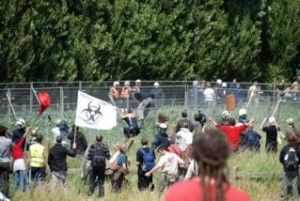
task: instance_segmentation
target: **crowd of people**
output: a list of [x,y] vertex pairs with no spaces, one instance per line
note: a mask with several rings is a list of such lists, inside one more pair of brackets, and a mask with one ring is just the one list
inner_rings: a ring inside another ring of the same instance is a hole
[[[185,110],[178,117],[174,131],[170,127],[169,117],[161,113],[157,115],[154,137],[142,138],[140,146],[136,151],[137,173],[137,187],[140,191],[149,190],[157,190],[161,196],[166,190],[164,200],[169,201],[181,201],[208,200],[225,201],[234,200],[247,201],[251,199],[248,194],[230,185],[226,171],[228,159],[231,153],[237,154],[244,151],[258,152],[261,148],[261,136],[254,126],[256,120],[250,119],[245,108],[241,108],[238,112],[238,119],[225,110],[220,114],[221,118],[216,121],[201,111],[195,112],[193,120],[189,118],[188,114]],[[46,183],[47,174],[51,174],[50,187],[53,191],[57,188],[64,188],[67,178],[68,166],[66,157],[80,157],[82,161],[82,178],[89,181],[89,190],[88,195],[92,197],[98,185],[98,197],[105,198],[104,184],[108,177],[111,182],[112,194],[121,191],[128,178],[130,169],[134,169],[127,154],[135,138],[143,131],[139,122],[147,116],[146,109],[151,107],[152,101],[159,96],[157,91],[152,91],[145,95],[141,89],[141,81],[137,80],[134,88],[130,88],[130,82],[125,82],[123,88],[119,88],[119,83],[115,82],[109,93],[113,103],[121,99],[133,98],[139,102],[135,111],[127,104],[120,112],[120,116],[125,123],[123,131],[127,143],[117,143],[110,147],[105,144],[102,135],[97,135],[94,142],[89,145],[83,133],[74,125],[70,128],[66,121],[58,120],[54,122],[55,126],[51,131],[53,135],[53,146],[47,147],[43,141],[43,136],[38,128],[26,125],[25,119],[18,119],[12,132],[5,125],[0,125],[0,190],[4,196],[9,197],[9,183],[10,173],[13,173],[15,190],[26,191],[27,183],[31,189]],[[288,142],[280,152],[279,160],[283,166],[282,189],[282,200],[289,200],[289,187],[292,187],[292,197],[299,198],[300,133],[293,119],[288,119],[289,130],[284,135],[273,116],[264,118],[259,129],[266,133],[265,149],[268,154],[277,153],[278,145],[283,137]],[[214,104],[215,99],[211,99],[214,89],[206,82],[206,88],[203,92],[207,106]],[[255,102],[257,87],[255,82],[248,91],[248,104]],[[155,186],[153,177],[159,171],[158,182]],[[225,87],[224,83],[220,82],[218,84]],[[227,89],[234,89],[233,85]]]
[[[204,80],[200,81],[193,81],[193,86],[191,90],[192,105],[203,105],[206,107],[211,107],[217,105],[224,104],[225,98],[230,94],[234,95],[236,100],[237,104],[247,102],[247,107],[250,105],[255,105],[259,104],[265,92],[262,90],[262,86],[255,82],[249,87],[241,85],[236,79],[233,79],[232,82],[227,83],[222,81],[221,79],[217,79],[217,81],[213,84],[210,82]],[[276,85],[276,92],[281,99],[285,100],[296,101],[300,102],[300,77],[299,75],[296,81],[289,85],[283,80]],[[266,91],[272,91],[273,94],[273,88]]]

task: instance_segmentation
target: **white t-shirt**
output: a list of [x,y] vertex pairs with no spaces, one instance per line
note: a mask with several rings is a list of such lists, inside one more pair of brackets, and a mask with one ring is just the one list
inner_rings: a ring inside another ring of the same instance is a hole
[[198,175],[198,169],[199,169],[197,164],[195,160],[191,160],[190,163],[189,167],[188,168],[187,172],[184,179],[186,180],[191,179],[196,176]]
[[203,93],[204,93],[205,99],[205,101],[213,101],[214,99],[215,93],[214,89],[210,88],[206,88]]
[[13,172],[20,170],[21,170],[25,171],[26,169],[25,162],[23,158],[22,158],[15,160],[13,164]]
[[254,97],[257,93],[257,87],[253,85],[253,87],[252,85],[249,89],[250,97]]
[[161,168],[161,172],[166,173],[172,175],[178,175],[178,170],[179,164],[183,164],[184,162],[179,156],[174,153],[166,152],[166,154],[160,157],[159,161],[157,165],[157,166]]
[[188,130],[190,129],[185,128],[181,128],[179,132],[176,133],[176,142],[179,146],[182,151],[185,151],[186,150],[188,145],[192,144],[193,138],[193,134]]
[[[59,128],[57,127],[53,127],[55,128],[51,128],[53,129],[51,130],[54,137],[54,143],[56,143],[56,138],[59,136],[61,136],[61,132]],[[68,144],[66,137],[67,136],[62,136],[63,140],[62,138],[62,145],[65,146]]]

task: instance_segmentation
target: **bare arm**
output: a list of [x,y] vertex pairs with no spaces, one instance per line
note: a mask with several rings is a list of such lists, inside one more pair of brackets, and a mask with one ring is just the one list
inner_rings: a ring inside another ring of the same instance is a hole
[[260,126],[261,131],[264,127],[267,120],[267,118],[264,118]]
[[210,122],[215,126],[217,126],[219,124],[210,117],[209,119],[209,123]]
[[162,167],[159,167],[161,166],[155,165],[155,167],[151,170],[145,174],[145,176],[149,176],[155,172]]

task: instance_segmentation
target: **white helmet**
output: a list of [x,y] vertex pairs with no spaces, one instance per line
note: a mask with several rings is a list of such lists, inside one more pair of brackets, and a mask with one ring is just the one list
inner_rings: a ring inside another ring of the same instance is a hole
[[225,82],[223,82],[221,86],[225,88],[227,88],[227,83]]
[[226,110],[222,112],[222,117],[224,118],[230,116],[230,113]]
[[276,121],[274,117],[272,115],[270,118],[269,116],[268,122],[272,125],[276,125]]
[[154,87],[157,88],[160,86],[158,82],[156,82],[158,81],[154,82]]
[[219,85],[223,84],[222,83],[222,80],[221,79],[217,79],[216,83]]
[[239,116],[246,115],[247,115],[247,110],[245,108],[241,108],[240,110],[239,108]]
[[124,82],[124,85],[129,86],[130,84],[130,80],[129,82],[128,80]]
[[113,84],[114,88],[115,87],[120,85],[119,81],[114,81]]
[[15,124],[15,126],[16,126],[20,128],[25,128],[26,127],[26,123],[24,119],[21,118],[17,120]]

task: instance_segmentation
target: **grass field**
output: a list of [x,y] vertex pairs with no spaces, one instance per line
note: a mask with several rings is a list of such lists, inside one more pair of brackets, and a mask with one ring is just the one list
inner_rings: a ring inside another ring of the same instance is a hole
[[[280,181],[279,177],[281,173],[281,166],[278,160],[278,154],[267,155],[264,150],[264,145],[265,137],[263,132],[260,132],[263,138],[261,144],[262,150],[258,153],[245,152],[233,155],[230,159],[228,164],[230,172],[230,182],[236,186],[246,191],[251,197],[253,201],[275,201],[280,199]],[[169,134],[171,134],[175,125],[177,119],[180,118],[180,114],[183,108],[163,108],[151,112],[145,121],[144,127],[141,134],[137,137],[128,155],[131,162],[130,171],[128,178],[128,183],[123,192],[119,194],[114,194],[110,193],[110,186],[108,181],[105,185],[106,193],[105,200],[110,201],[154,201],[161,200],[156,193],[146,192],[141,193],[137,189],[137,181],[135,159],[135,152],[140,145],[139,142],[142,137],[148,137],[151,142],[156,131],[154,124],[157,114],[161,112],[169,116],[170,120]],[[32,191],[24,193],[12,193],[12,200],[34,201],[75,200],[97,200],[97,197],[87,197],[88,184],[81,180],[80,174],[69,174],[67,186],[67,189],[59,191],[51,192],[47,186],[40,187]],[[110,145],[114,142],[119,141],[123,139],[122,132],[122,124],[110,131],[95,131],[87,129],[82,129],[91,143],[94,139],[94,136],[99,133],[103,134],[106,141]],[[281,126],[283,131],[287,128],[285,121],[288,117],[293,117],[298,122],[300,122],[299,105],[293,105],[283,104],[280,108],[280,112],[278,116],[278,122]],[[248,110],[249,117],[254,117],[257,121],[256,129],[261,122],[263,118],[269,114],[269,106],[264,105],[260,105]],[[40,131],[52,142],[49,129],[54,126],[49,123],[45,116],[39,123]],[[79,168],[81,162],[79,158],[68,159],[69,168]],[[203,110],[207,115],[215,118],[221,112],[221,108],[215,108],[208,111]],[[65,117],[70,124],[74,116],[74,112],[68,112]],[[191,119],[198,108],[186,108]],[[237,118],[237,112],[233,112],[232,115]],[[10,124],[9,120],[3,121],[8,125]],[[154,175],[157,178],[159,174]]]

